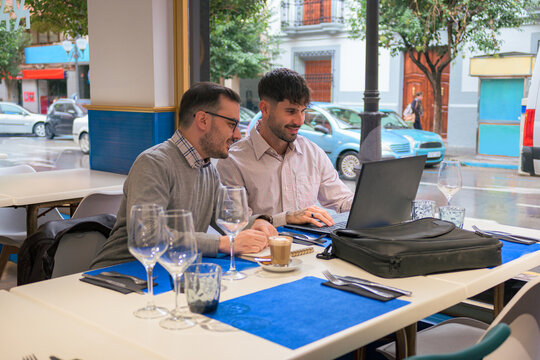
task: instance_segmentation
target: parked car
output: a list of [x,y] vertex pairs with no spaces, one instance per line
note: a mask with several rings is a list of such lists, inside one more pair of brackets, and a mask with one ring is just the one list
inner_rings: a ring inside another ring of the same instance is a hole
[[[355,176],[354,168],[359,164],[358,156],[360,139],[360,117],[358,111],[351,108],[347,108],[350,112],[349,121],[346,121],[330,113],[326,107],[332,105],[337,107],[340,105],[332,104],[324,104],[318,103],[312,105],[306,110],[305,121],[299,130],[299,134],[314,142],[326,152],[334,166],[345,180],[353,180]],[[381,131],[381,152],[382,158],[398,158],[415,155],[411,148],[410,140],[396,133],[389,131]],[[260,111],[253,119],[249,127],[249,132],[261,116]]]
[[73,123],[73,139],[79,146],[81,150],[84,154],[88,154],[90,150],[89,134],[88,125],[88,115],[75,119]]
[[46,119],[45,115],[33,113],[14,103],[8,102],[0,102],[0,134],[33,134],[41,137],[45,136],[45,128],[44,124]]
[[[433,166],[439,163],[444,159],[445,151],[445,146],[443,140],[440,135],[432,132],[410,128],[408,124],[394,111],[389,109],[379,109],[383,114],[381,120],[381,125],[385,131],[389,131],[402,136],[409,140],[411,147],[415,155],[427,155],[426,165]],[[342,117],[346,119],[351,109],[341,106],[336,106],[332,104],[321,105],[331,113],[339,118]],[[359,117],[364,108],[354,108],[357,117]]]
[[72,99],[59,99],[49,106],[47,113],[47,116],[45,124],[45,128],[46,136],[51,139],[58,135],[71,135],[73,132],[73,123],[75,119],[85,116],[87,112],[84,108],[80,106]]
[[241,106],[240,109],[240,117],[238,127],[240,131],[243,138],[247,133],[248,126],[255,115],[255,113],[251,110],[247,108]]
[[[536,114],[536,109],[540,104],[539,100],[540,94],[540,65],[540,61],[536,61],[530,83],[526,105],[525,116],[521,120],[521,130],[522,134],[520,170],[531,175],[540,175],[540,111]],[[536,59],[539,59],[540,53],[539,49]]]

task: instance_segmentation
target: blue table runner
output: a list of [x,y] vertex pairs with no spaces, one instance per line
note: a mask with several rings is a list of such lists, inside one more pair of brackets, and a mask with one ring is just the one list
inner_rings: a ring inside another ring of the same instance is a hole
[[320,285],[326,280],[314,277],[304,277],[302,279],[222,302],[214,314],[206,314],[207,316],[234,327],[291,349],[295,349],[409,304],[407,301],[396,299],[383,302]]
[[540,250],[540,243],[537,243],[530,245],[521,244],[500,240],[503,244],[501,251],[502,264],[509,262],[518,258],[524,255]]
[[[96,275],[105,271],[115,271],[123,274],[135,276],[143,279],[147,279],[146,271],[142,264],[138,261],[132,261],[126,263],[115,265],[109,267],[86,272],[87,274]],[[153,274],[156,278],[157,285],[153,289],[154,295],[160,294],[172,290],[172,287],[168,272],[158,262],[153,270]],[[230,257],[211,258],[207,257],[203,257],[202,262],[213,263],[221,266],[224,272],[229,269]],[[258,264],[250,261],[236,258],[235,261],[236,268],[240,271],[259,266]],[[145,293],[148,290],[144,289]]]

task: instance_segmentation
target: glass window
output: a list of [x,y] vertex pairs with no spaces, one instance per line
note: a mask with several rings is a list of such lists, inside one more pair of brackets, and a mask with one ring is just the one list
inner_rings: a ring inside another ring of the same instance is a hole
[[385,112],[381,119],[381,125],[385,128],[397,129],[398,128],[408,128],[408,125],[401,119],[397,113],[393,112]]
[[328,129],[331,134],[332,130],[331,125],[323,114],[318,111],[314,109],[307,109],[306,108],[304,125],[306,125],[308,130],[312,130],[318,125],[322,126]]
[[338,120],[338,124],[343,128],[348,128],[352,127],[359,128],[361,127],[361,123],[362,121],[359,112],[350,109],[344,108],[333,107],[329,107],[325,109],[331,114]]
[[64,112],[66,111],[65,106],[65,104],[63,103],[58,103],[54,105],[54,111],[57,112]]
[[2,104],[2,111],[4,114],[23,115],[24,115],[24,111],[20,108],[14,105],[4,104]]

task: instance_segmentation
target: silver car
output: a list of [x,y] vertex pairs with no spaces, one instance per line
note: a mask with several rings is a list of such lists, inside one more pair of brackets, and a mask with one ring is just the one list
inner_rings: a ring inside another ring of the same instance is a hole
[[84,154],[88,154],[90,150],[89,134],[88,127],[88,115],[75,119],[73,123],[73,140],[79,145],[81,150]]
[[33,113],[14,103],[8,102],[0,102],[0,134],[34,134],[41,137],[45,136],[45,128],[44,124],[46,119],[46,115],[37,114]]

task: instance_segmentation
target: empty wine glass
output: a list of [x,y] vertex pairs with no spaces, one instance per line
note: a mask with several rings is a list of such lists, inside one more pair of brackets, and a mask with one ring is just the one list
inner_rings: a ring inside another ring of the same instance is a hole
[[152,272],[157,260],[165,251],[167,247],[167,243],[161,233],[161,226],[159,216],[164,210],[161,206],[154,204],[142,204],[140,205],[133,205],[131,209],[128,228],[128,248],[131,254],[141,262],[145,268],[147,273],[147,278],[148,300],[146,306],[135,311],[134,315],[140,318],[150,319],[164,316],[169,312],[165,308],[155,306],[153,299],[153,287]]
[[460,190],[462,186],[462,182],[461,169],[459,161],[453,160],[444,160],[441,164],[439,169],[438,178],[438,183],[437,185],[439,189],[445,196],[447,200],[447,205],[451,204],[450,203],[450,199]]
[[248,222],[249,213],[245,188],[237,186],[233,187],[225,186],[227,187],[221,187],[219,192],[216,213],[216,223],[228,236],[230,243],[230,267],[228,271],[223,274],[223,279],[232,280],[237,280],[244,279],[247,275],[236,270],[234,254],[234,243],[236,235],[246,226]]
[[161,214],[161,219],[163,236],[168,245],[166,250],[162,256],[157,261],[169,272],[172,277],[174,282],[175,298],[175,308],[170,312],[170,316],[159,323],[163,328],[175,330],[184,329],[195,325],[195,322],[182,316],[182,312],[179,302],[179,283],[182,275],[186,268],[194,262],[197,257],[197,246],[195,238],[192,216],[191,212],[186,210],[168,210]]

